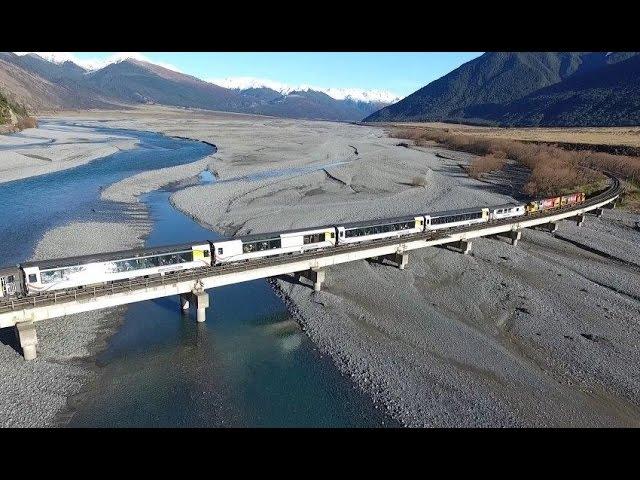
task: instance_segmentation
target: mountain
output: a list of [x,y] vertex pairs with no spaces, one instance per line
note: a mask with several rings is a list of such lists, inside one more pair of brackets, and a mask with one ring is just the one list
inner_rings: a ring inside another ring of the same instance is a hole
[[488,120],[499,123],[504,123],[500,113],[502,107],[548,87],[562,83],[571,77],[590,74],[596,75],[607,67],[626,61],[636,56],[636,52],[609,53],[597,52],[490,52],[466,63],[441,78],[434,81],[400,101],[384,108],[367,117],[364,121],[477,121]]
[[72,63],[59,65],[40,58],[35,55],[19,56],[12,53],[0,52],[0,87],[7,97],[24,106],[30,111],[70,108],[103,108],[114,107],[113,103],[103,98],[101,94],[90,89],[83,85],[82,72],[77,70],[82,68]]
[[335,91],[336,98],[323,92],[307,89],[279,91],[257,84],[247,88],[227,88],[141,60],[129,59],[116,62],[94,71],[89,71],[71,62],[55,63],[35,54],[19,55],[11,53],[0,53],[0,87],[14,99],[32,111],[71,108],[120,108],[124,106],[139,104],[156,104],[213,110],[269,115],[285,117],[348,121],[357,121],[386,105],[378,100],[375,92],[368,94],[361,91]]
[[87,73],[84,80],[88,86],[113,100],[130,104],[147,103],[236,112],[245,112],[248,102],[238,93],[201,80],[195,77],[173,71],[151,63],[130,59],[118,62],[108,65],[94,72]]
[[379,109],[385,105],[378,102],[371,102],[355,100],[350,97],[339,99],[334,98],[323,92],[310,89],[280,92],[267,87],[252,87],[245,89],[236,89],[237,92],[251,102],[250,108],[252,112],[267,115],[294,118],[319,119],[326,119],[342,121],[357,121]]
[[640,56],[636,55],[623,61],[575,75],[557,84],[539,90],[523,98],[495,108],[491,111],[482,108],[477,112],[471,108],[467,113],[471,116],[480,116],[507,125],[583,126],[640,125]]

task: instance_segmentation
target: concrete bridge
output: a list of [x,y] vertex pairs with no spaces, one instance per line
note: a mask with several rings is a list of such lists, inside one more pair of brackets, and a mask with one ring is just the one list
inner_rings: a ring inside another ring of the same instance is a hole
[[195,307],[197,322],[204,322],[206,309],[209,305],[209,297],[206,290],[225,285],[288,274],[297,274],[310,280],[315,291],[320,291],[328,266],[377,257],[388,258],[402,270],[408,263],[408,252],[416,249],[440,245],[447,245],[464,254],[470,252],[473,238],[492,236],[504,236],[515,246],[520,239],[524,228],[537,228],[552,232],[556,231],[559,220],[574,219],[580,226],[585,220],[585,214],[589,212],[599,217],[604,206],[613,207],[620,194],[620,182],[612,176],[612,184],[606,191],[576,206],[564,207],[548,212],[538,212],[530,215],[451,229],[446,231],[423,232],[398,238],[378,240],[362,244],[339,245],[328,250],[312,252],[297,255],[261,259],[247,263],[215,266],[171,273],[155,278],[141,278],[105,285],[0,301],[0,329],[14,326],[26,360],[36,358],[37,336],[35,326],[36,322],[63,316],[174,295],[180,295],[182,308],[186,310],[191,306]]

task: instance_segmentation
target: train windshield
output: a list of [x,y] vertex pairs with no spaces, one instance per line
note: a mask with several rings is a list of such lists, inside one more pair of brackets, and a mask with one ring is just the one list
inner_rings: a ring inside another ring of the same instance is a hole
[[402,222],[390,224],[369,226],[358,227],[345,230],[345,237],[354,237],[365,236],[404,230],[415,228],[415,220],[407,222]]

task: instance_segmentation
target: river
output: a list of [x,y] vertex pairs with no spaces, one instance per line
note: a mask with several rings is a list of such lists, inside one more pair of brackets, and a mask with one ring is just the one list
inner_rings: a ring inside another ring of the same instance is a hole
[[[200,324],[180,311],[178,298],[170,297],[129,305],[122,324],[96,359],[97,380],[84,388],[82,394],[71,400],[64,416],[70,426],[163,427],[202,426],[259,427],[356,427],[397,426],[395,422],[375,407],[371,399],[340,373],[329,358],[321,355],[264,279],[210,290],[211,303],[205,323]],[[0,234],[4,264],[15,263],[29,258],[38,240],[46,230],[72,221],[124,217],[120,206],[100,199],[100,189],[140,171],[193,162],[213,152],[213,147],[197,142],[166,137],[155,133],[92,127],[99,131],[135,137],[139,147],[96,160],[84,166],[0,185],[0,198],[22,198],[17,229],[13,213],[5,211]],[[172,207],[169,201],[171,190],[163,189],[145,195],[142,200],[148,208],[154,225],[145,243],[149,246],[183,242],[195,239],[219,237]],[[214,178],[206,171],[199,181],[214,182]]]

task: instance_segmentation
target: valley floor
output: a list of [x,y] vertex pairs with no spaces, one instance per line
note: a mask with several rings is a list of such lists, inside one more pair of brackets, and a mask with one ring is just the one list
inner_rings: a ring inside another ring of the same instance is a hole
[[[608,209],[600,220],[589,216],[583,228],[564,221],[556,235],[527,230],[517,248],[495,239],[475,240],[472,254],[464,256],[439,247],[411,252],[406,271],[373,262],[358,262],[329,268],[324,290],[318,293],[290,278],[273,281],[313,341],[348,376],[406,426],[640,426],[640,379],[637,367],[640,344],[640,233],[633,228],[639,216]],[[125,180],[103,194],[122,201],[134,201],[135,195],[171,179],[179,180],[206,168],[216,173],[218,183],[189,187],[172,194],[172,203],[205,225],[230,234],[254,233],[435,210],[504,203],[510,199],[499,186],[470,179],[461,168],[471,155],[432,148],[405,148],[378,127],[143,107],[135,111],[67,112],[59,116],[85,124],[156,131],[215,143],[219,152],[197,165],[177,168],[161,180],[140,174],[137,180]],[[422,177],[426,186],[413,186],[416,176]]]

